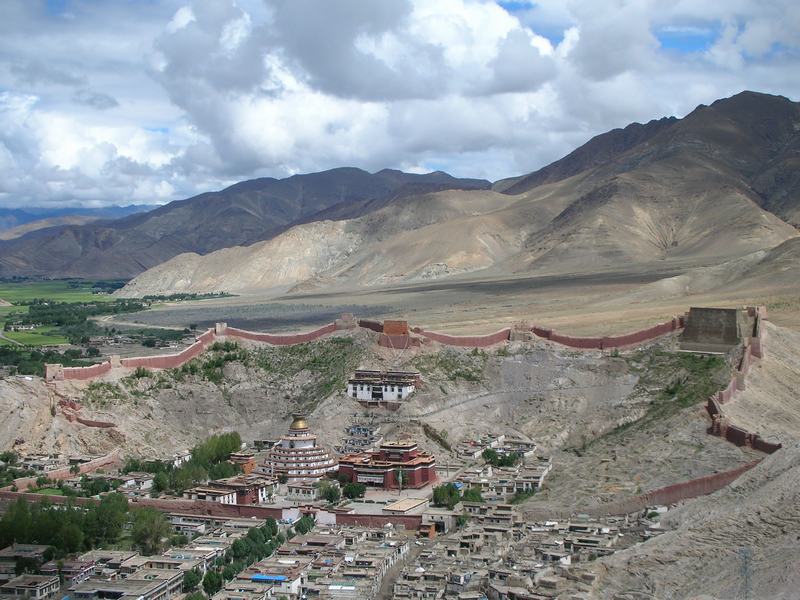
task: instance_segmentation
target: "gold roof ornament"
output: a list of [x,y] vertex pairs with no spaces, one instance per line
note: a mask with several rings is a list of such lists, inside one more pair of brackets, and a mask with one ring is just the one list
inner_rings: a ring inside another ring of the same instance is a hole
[[288,429],[293,430],[299,430],[308,429],[308,426],[304,414],[293,414],[293,421]]

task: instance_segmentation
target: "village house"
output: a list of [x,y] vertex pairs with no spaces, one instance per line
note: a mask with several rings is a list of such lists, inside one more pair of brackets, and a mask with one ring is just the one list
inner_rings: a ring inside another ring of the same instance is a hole
[[0,586],[0,597],[20,598],[28,600],[47,600],[55,598],[60,588],[60,581],[58,576],[48,575],[23,574],[14,578]]

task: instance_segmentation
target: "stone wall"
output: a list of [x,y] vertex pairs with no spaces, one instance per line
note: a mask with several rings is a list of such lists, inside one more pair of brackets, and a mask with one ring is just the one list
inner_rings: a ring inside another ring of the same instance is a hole
[[622,348],[639,344],[650,341],[678,330],[684,327],[684,317],[674,317],[670,320],[651,327],[621,335],[614,336],[592,337],[572,336],[561,334],[554,330],[536,326],[530,328],[534,335],[565,346],[580,349],[595,349],[600,350]]
[[[742,338],[741,357],[731,375],[730,381],[724,390],[718,392],[708,399],[706,407],[711,423],[707,430],[709,434],[721,437],[738,446],[746,446],[770,454],[778,450],[783,446],[779,443],[769,442],[761,438],[759,434],[745,430],[733,424],[725,417],[723,405],[734,400],[736,392],[746,388],[746,377],[755,359],[763,356],[764,349],[762,321],[765,317],[766,311],[764,307],[749,307],[745,310],[747,315],[754,319],[752,330],[753,336]],[[758,355],[754,349],[757,348]]]
[[253,332],[230,327],[225,328],[225,336],[235,338],[245,339],[253,341],[268,343],[274,345],[291,345],[310,342],[315,340],[323,336],[333,333],[336,329],[336,323],[330,323],[309,332],[294,334],[274,334]]
[[740,476],[757,465],[763,459],[759,459],[724,472],[702,477],[652,490],[636,496],[591,509],[588,513],[595,516],[610,515],[622,515],[642,511],[648,507],[659,505],[670,505],[688,499],[710,494],[730,484]]
[[510,340],[511,328],[505,328],[492,334],[468,336],[456,336],[438,332],[425,330],[420,328],[414,328],[414,332],[426,338],[441,344],[459,347],[487,347]]

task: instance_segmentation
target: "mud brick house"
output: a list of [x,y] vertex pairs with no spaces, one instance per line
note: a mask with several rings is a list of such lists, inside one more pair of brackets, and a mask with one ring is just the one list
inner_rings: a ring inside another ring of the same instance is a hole
[[419,450],[416,442],[409,440],[383,442],[377,451],[351,454],[341,457],[339,461],[339,474],[345,476],[352,482],[385,489],[420,488],[436,480],[436,467],[435,458],[430,454]]
[[0,596],[7,598],[23,598],[29,600],[47,600],[51,598],[55,598],[60,588],[60,581],[58,576],[46,575],[23,574],[0,586]]
[[267,477],[255,475],[242,475],[223,479],[216,480],[210,483],[210,486],[224,490],[234,491],[236,495],[236,504],[242,505],[268,503],[277,490],[278,482],[274,477]]

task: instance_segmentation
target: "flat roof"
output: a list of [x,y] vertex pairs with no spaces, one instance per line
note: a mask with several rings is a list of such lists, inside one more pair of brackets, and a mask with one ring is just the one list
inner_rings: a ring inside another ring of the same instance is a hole
[[428,503],[430,501],[426,498],[405,498],[384,506],[383,511],[389,512],[404,513],[409,512]]

